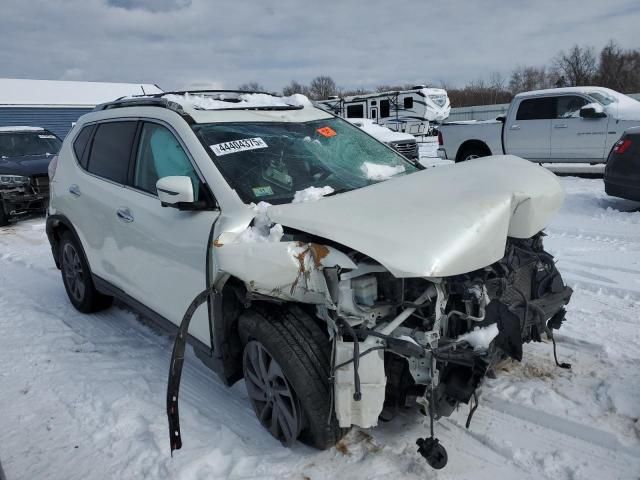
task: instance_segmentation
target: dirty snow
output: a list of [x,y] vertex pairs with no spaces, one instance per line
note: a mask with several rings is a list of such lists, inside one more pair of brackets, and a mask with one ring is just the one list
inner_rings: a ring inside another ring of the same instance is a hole
[[394,166],[377,164],[369,162],[364,162],[361,168],[367,179],[374,180],[386,180],[392,177],[405,171],[405,167],[401,165]]
[[273,223],[268,216],[267,211],[270,204],[266,202],[261,202],[256,205],[251,204],[256,213],[253,222],[253,226],[249,226],[236,238],[236,243],[276,242],[279,242],[283,236],[283,229],[282,225]]
[[309,187],[305,189],[300,191],[296,191],[293,198],[292,203],[303,203],[312,201],[316,201],[320,199],[326,195],[330,194],[334,192],[333,188],[329,186],[322,187]]
[[[187,94],[182,95],[170,94],[163,97],[167,100],[174,102],[187,107],[204,110],[211,110],[235,108],[267,107],[272,106],[307,106],[312,105],[306,96],[299,94],[295,94],[286,97],[282,97],[266,94],[239,94],[241,95],[230,94],[229,98],[235,101],[225,101],[223,93],[218,100],[205,95],[191,94]],[[235,102],[236,97],[239,101]]]
[[492,341],[498,334],[497,324],[493,324],[485,327],[477,327],[472,331],[462,335],[457,338],[457,341],[466,341],[476,350],[487,349]]
[[378,478],[479,480],[505,478],[565,480],[584,479],[637,479],[640,471],[640,259],[640,204],[605,196],[601,179],[561,178],[567,197],[564,207],[547,230],[546,246],[557,257],[559,269],[575,292],[563,327],[556,335],[559,359],[573,364],[571,371],[555,368],[550,342],[525,345],[523,363],[508,362],[497,368],[497,379],[487,379],[469,431],[464,426],[469,409],[464,407],[436,425],[437,435],[448,450],[449,466],[435,473],[416,452],[415,440],[428,434],[428,420],[415,410],[402,411],[398,417],[371,430],[355,429],[335,448],[322,452],[297,444],[291,449],[283,447],[258,425],[242,382],[229,389],[188,350],[181,391],[181,423],[185,447],[170,457],[165,410],[166,381],[173,339],[119,306],[91,316],[80,314],[71,307],[52,259],[42,218],[24,221],[0,230],[0,422],[0,460],[8,479],[83,480],[87,479],[136,478],[193,480],[214,478],[291,479]]

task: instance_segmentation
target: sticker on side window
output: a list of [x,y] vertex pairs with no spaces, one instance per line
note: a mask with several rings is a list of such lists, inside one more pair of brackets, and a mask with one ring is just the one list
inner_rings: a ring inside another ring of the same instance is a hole
[[211,145],[210,147],[216,156],[221,156],[233,153],[264,148],[269,148],[265,141],[259,137],[242,139]]
[[44,139],[54,139],[56,138],[55,135],[38,135],[39,138]]
[[258,197],[264,196],[273,195],[273,191],[271,187],[272,186],[259,186],[261,187],[256,187],[252,188],[252,190],[255,196]]

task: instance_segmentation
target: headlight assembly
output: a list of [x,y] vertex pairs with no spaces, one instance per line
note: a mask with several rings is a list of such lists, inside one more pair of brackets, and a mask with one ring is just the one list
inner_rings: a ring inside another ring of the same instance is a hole
[[29,177],[16,175],[10,175],[0,174],[0,186],[20,186],[25,185],[29,183]]

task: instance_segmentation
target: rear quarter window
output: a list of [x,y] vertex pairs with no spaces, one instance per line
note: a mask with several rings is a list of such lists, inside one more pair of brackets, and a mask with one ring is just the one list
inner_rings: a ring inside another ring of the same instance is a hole
[[85,156],[85,152],[88,154],[87,147],[95,126],[91,125],[83,128],[77,136],[73,144],[73,149],[77,160],[83,168],[87,168],[87,163],[88,155]]
[[131,153],[137,125],[137,121],[116,121],[114,122],[103,123],[98,125],[93,139],[86,169],[91,173],[123,185],[126,181]]

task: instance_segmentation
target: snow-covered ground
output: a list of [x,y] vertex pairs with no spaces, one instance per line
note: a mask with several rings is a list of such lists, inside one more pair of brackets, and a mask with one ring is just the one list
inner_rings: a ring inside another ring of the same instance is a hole
[[0,460],[8,479],[162,479],[261,478],[326,479],[340,478],[541,479],[638,479],[640,472],[640,215],[639,204],[605,196],[601,180],[566,177],[561,180],[568,195],[564,206],[547,231],[546,247],[557,256],[560,271],[575,291],[565,324],[557,335],[559,361],[571,362],[572,370],[556,369],[550,343],[526,345],[523,363],[506,363],[495,380],[486,381],[470,430],[465,430],[466,407],[438,424],[436,432],[449,453],[449,466],[435,473],[416,452],[415,439],[427,435],[428,420],[414,410],[371,430],[354,429],[337,447],[322,453],[299,444],[288,450],[261,428],[250,406],[242,382],[229,390],[189,351],[182,381],[181,402],[183,449],[170,456],[165,411],[165,390],[172,339],[144,323],[132,313],[117,306],[95,315],[79,315],[68,302],[59,273],[54,266],[44,230],[44,219],[31,219],[0,230]]

